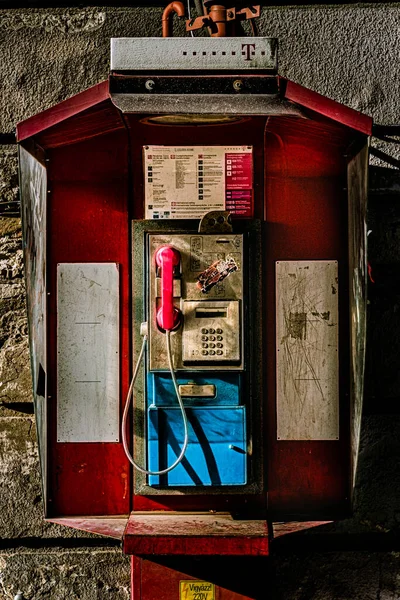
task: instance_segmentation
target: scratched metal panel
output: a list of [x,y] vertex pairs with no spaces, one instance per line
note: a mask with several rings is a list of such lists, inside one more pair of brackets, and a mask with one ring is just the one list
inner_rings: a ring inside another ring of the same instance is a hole
[[117,264],[62,263],[57,266],[57,304],[58,308],[57,325],[58,352],[57,375],[57,441],[62,442],[119,442],[119,273]]
[[47,192],[47,171],[40,161],[20,145],[19,150],[19,169],[23,241],[24,263],[30,351],[34,406],[41,468],[42,488],[46,514],[47,512],[47,385],[46,338],[46,214]]
[[368,167],[368,143],[349,163],[348,172],[349,206],[348,211],[349,235],[349,265],[350,317],[350,347],[351,351],[350,364],[351,390],[350,398],[351,414],[351,459],[352,483],[354,488],[356,475],[360,438],[363,397],[365,358],[366,328],[367,274],[367,247],[366,222],[368,183],[367,179]]
[[277,440],[337,440],[339,435],[338,355],[338,268],[337,261],[278,261],[276,266],[277,384]]

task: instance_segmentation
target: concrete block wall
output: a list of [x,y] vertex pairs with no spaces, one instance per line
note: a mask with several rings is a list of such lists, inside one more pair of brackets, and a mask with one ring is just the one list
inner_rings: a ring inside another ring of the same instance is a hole
[[[370,258],[376,283],[371,285],[366,405],[354,517],[292,540],[281,539],[269,564],[269,585],[259,597],[289,600],[396,599],[400,594],[400,409],[399,353],[400,313],[400,179],[398,171],[373,158],[372,189],[370,207]],[[91,599],[128,600],[130,567],[118,544],[43,522],[38,460],[31,393],[21,254],[21,232],[18,218],[0,219],[0,600],[12,600],[20,588],[26,600]],[[280,38],[280,74],[373,116],[377,123],[392,124],[400,121],[398,58],[400,54],[400,4],[340,5],[342,6],[264,7],[259,24],[260,34]],[[161,8],[104,7],[65,9],[0,9],[0,137],[13,133],[16,123],[108,77],[110,36],[161,36]],[[0,148],[0,209],[13,216],[18,193],[16,146],[3,144]],[[400,147],[373,140],[373,145],[399,158]],[[185,35],[180,24],[175,25],[175,35]]]

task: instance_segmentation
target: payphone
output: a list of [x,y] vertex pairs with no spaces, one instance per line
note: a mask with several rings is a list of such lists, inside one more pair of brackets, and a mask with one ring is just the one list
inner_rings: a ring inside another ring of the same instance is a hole
[[[200,232],[184,233],[148,233],[141,239],[145,246],[145,288],[146,308],[143,346],[148,339],[147,357],[145,362],[147,454],[148,469],[138,468],[147,475],[150,486],[228,486],[247,484],[247,433],[244,373],[248,362],[244,311],[247,299],[243,273],[248,262],[243,248],[247,235],[232,232],[229,212],[211,212],[201,221]],[[126,451],[133,465],[139,467]]]
[[[110,79],[18,125],[28,302],[35,398],[46,513],[51,518],[132,514],[158,512],[228,512],[237,515],[285,518],[343,514],[350,507],[360,428],[365,328],[365,210],[370,118],[277,75],[276,40],[258,37],[207,38],[199,36],[192,39],[126,38],[113,40]],[[131,470],[126,451],[140,469]]]
[[[253,221],[244,226],[238,222],[233,225],[230,213],[226,211],[212,211],[199,220],[185,223],[189,231],[177,228],[172,221],[156,222],[152,220],[133,223],[133,248],[143,247],[144,277],[138,289],[143,289],[144,304],[142,329],[143,341],[138,360],[142,358],[146,344],[143,411],[146,415],[139,453],[146,462],[146,469],[131,457],[126,441],[126,421],[129,405],[125,406],[123,426],[125,450],[133,465],[147,477],[148,486],[162,489],[193,487],[232,488],[254,484],[256,478],[249,451],[253,444],[253,431],[250,418],[256,411],[256,394],[246,391],[251,376],[253,351],[248,342],[259,308],[250,309],[256,296],[249,288],[249,275],[259,269],[259,224]],[[140,305],[141,299],[136,291],[135,305]],[[135,391],[133,381],[128,400]],[[198,231],[193,227],[199,222]]]

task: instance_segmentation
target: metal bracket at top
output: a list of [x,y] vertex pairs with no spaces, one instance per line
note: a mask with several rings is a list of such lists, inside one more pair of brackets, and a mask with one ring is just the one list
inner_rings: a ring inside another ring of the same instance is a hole
[[232,233],[233,230],[230,213],[227,211],[210,211],[203,216],[200,221],[198,231],[200,233]]

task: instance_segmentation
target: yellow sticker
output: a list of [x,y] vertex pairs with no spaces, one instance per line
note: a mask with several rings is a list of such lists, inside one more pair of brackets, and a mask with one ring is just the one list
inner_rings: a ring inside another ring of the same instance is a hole
[[199,581],[188,580],[184,581],[180,581],[180,600],[215,600],[215,588],[214,584],[204,581]]

